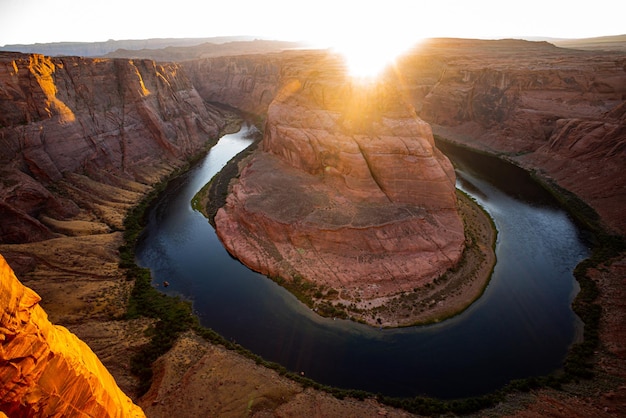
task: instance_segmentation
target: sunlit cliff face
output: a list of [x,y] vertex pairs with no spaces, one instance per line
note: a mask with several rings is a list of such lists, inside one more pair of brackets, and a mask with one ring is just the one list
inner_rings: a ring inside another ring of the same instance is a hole
[[[344,135],[356,135],[375,136],[380,133],[380,129],[389,134],[383,126],[385,120],[398,119],[406,120],[417,119],[415,111],[401,88],[401,80],[395,72],[378,69],[379,73],[375,73],[377,63],[371,62],[372,66],[367,66],[363,60],[360,74],[369,74],[360,76],[354,75],[345,60],[331,55],[329,59],[320,64],[320,68],[305,79],[294,79],[282,88],[276,99],[274,104],[289,102],[308,109],[310,119],[304,125],[327,130]],[[312,116],[320,111],[324,116]]]
[[53,325],[39,304],[40,298],[33,290],[22,285],[4,258],[0,254],[0,411],[4,411],[8,416],[74,416],[79,415],[105,417],[125,416],[138,418],[145,416],[140,408],[134,404],[119,388],[113,378],[89,347],[64,327]]

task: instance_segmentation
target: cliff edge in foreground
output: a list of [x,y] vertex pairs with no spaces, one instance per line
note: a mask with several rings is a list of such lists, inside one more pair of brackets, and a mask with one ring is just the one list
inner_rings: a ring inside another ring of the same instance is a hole
[[0,410],[11,416],[72,416],[76,414],[103,417],[144,417],[143,412],[119,388],[110,374],[89,347],[65,328],[51,324],[45,312],[39,305],[40,298],[35,292],[21,284],[4,258],[0,257]]

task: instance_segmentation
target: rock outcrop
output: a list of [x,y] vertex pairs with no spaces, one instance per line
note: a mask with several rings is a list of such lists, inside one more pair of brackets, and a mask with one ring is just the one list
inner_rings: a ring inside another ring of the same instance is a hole
[[436,278],[458,262],[464,247],[463,224],[456,210],[455,175],[449,160],[435,148],[430,126],[416,117],[413,108],[401,99],[394,80],[368,85],[350,81],[328,61],[324,63],[324,70],[307,77],[288,80],[269,108],[262,148],[247,161],[225,205],[215,216],[216,232],[229,251],[248,266],[267,275],[292,280],[301,279],[342,292],[342,297],[355,300],[387,297],[422,286]]
[[118,387],[113,378],[88,346],[65,328],[51,324],[45,312],[39,305],[40,297],[32,290],[21,284],[4,258],[0,257],[0,410],[10,416],[70,416],[79,415],[106,417],[144,417],[143,412]]

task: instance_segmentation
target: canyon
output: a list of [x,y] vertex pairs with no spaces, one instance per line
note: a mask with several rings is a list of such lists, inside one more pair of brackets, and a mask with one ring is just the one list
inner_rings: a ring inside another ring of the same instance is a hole
[[[246,371],[237,374],[240,391],[212,395],[194,405],[196,411],[207,411],[223,400],[245,407],[249,393],[264,387],[267,410],[311,411],[317,407],[330,411],[401,414],[390,410],[381,412],[381,405],[336,400],[320,393],[289,385],[273,390],[259,384],[268,381],[267,371],[187,335],[178,342],[172,353],[159,361],[157,378],[148,398],[136,398],[136,380],[128,371],[128,358],[148,340],[143,333],[151,324],[149,319],[121,321],[131,286],[118,266],[124,216],[154,185],[213,143],[233,118],[218,102],[264,118],[269,131],[281,129],[280,121],[295,114],[289,107],[299,104],[280,98],[289,79],[313,80],[319,77],[319,63],[328,61],[328,51],[286,51],[281,53],[207,58],[177,64],[128,59],[53,58],[5,52],[0,55],[0,232],[0,251],[22,282],[41,296],[41,304],[53,322],[63,325],[89,344],[123,390],[153,416],[164,416],[178,393],[202,393],[206,381],[199,378],[218,365],[233,369],[234,361]],[[427,41],[396,62],[403,81],[396,91],[438,135],[470,147],[499,154],[580,197],[598,213],[603,226],[617,234],[626,234],[626,180],[623,165],[626,149],[626,55],[617,52],[568,50],[544,43],[509,40],[483,41],[443,39]],[[598,373],[607,380],[624,378],[624,283],[626,258],[623,252],[609,263],[589,271],[600,288],[598,303],[604,307],[600,325],[601,346],[596,355]],[[607,416],[625,410],[626,388],[621,384],[557,392],[548,389],[529,395],[512,415]],[[269,154],[259,164],[286,164]],[[266,155],[284,148],[272,148],[271,140],[264,144]],[[298,122],[304,130],[311,125],[304,114]],[[317,88],[313,83],[302,87],[313,94]],[[227,377],[214,377],[217,388]]]
[[[416,110],[418,116],[432,126],[433,132],[455,142],[501,155],[531,170],[535,170],[580,197],[597,211],[612,230],[622,233],[626,230],[626,224],[620,210],[625,204],[624,175],[620,169],[624,150],[624,102],[626,91],[624,76],[625,56],[620,52],[586,51],[559,48],[546,42],[532,42],[520,40],[485,41],[456,39],[431,39],[417,46],[397,61],[394,69],[402,76],[402,86],[399,92]],[[306,78],[328,55],[322,51],[286,51],[281,54],[233,57],[190,61],[181,63],[202,96],[211,101],[227,101],[235,107],[254,114],[266,114],[271,100],[279,91],[277,80],[299,77]]]

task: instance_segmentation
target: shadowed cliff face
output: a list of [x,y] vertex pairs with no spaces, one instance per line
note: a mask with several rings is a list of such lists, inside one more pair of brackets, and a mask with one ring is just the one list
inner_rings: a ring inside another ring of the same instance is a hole
[[112,377],[89,347],[65,328],[50,323],[45,312],[39,305],[40,298],[35,292],[21,284],[5,260],[0,256],[0,376],[0,409],[10,416],[72,416],[77,414],[104,417],[144,417],[143,413],[118,387]]
[[393,81],[364,85],[350,81],[326,62],[323,70],[305,79],[293,78],[286,82],[269,108],[262,148],[248,160],[224,207],[215,218],[217,232],[229,251],[253,269],[290,280],[299,277],[317,284],[344,290],[344,295],[361,299],[387,297],[428,283],[456,264],[464,247],[463,225],[456,210],[455,177],[451,164],[434,146],[429,126],[417,118],[411,106],[404,102]]
[[523,166],[538,171],[579,196],[593,207],[611,228],[626,233],[626,219],[621,212],[626,205],[626,174],[623,169],[623,162],[626,157],[625,103],[626,97],[626,54],[618,52],[593,52],[562,49],[546,43],[518,41],[486,41],[440,40],[430,42],[402,61],[400,67],[421,116],[433,125],[433,130],[447,138],[494,152],[507,154]]
[[181,64],[193,84],[204,99],[213,102],[224,103],[253,114],[261,115],[265,114],[269,105],[278,91],[282,74],[284,61],[282,54],[267,54],[231,57],[219,57],[185,62]]
[[58,220],[66,220],[78,216],[82,207],[94,203],[93,196],[72,196],[82,192],[72,187],[71,173],[85,175],[99,183],[116,186],[131,181],[150,183],[182,163],[187,158],[202,149],[209,138],[215,138],[223,124],[221,115],[215,108],[207,107],[176,64],[158,65],[151,61],[82,59],[76,57],[56,58],[6,53],[0,56],[0,163],[2,173],[0,192],[2,197],[0,229],[3,243],[31,242],[51,238],[54,231],[42,222],[42,216]]

